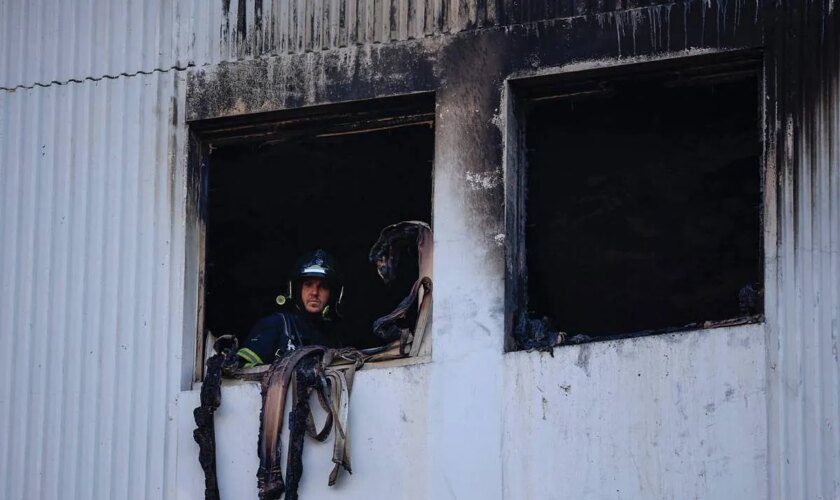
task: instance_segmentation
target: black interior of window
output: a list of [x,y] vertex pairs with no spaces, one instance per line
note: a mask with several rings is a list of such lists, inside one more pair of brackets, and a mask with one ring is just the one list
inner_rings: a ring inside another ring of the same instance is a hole
[[390,312],[407,292],[411,283],[397,283],[386,288],[368,259],[368,252],[384,226],[403,220],[422,220],[431,223],[433,139],[433,129],[429,123],[366,132],[325,136],[297,136],[292,140],[255,141],[218,147],[209,156],[207,206],[206,276],[206,302],[205,325],[214,335],[231,334],[244,338],[258,319],[277,310],[276,296],[285,292],[291,268],[300,255],[319,247],[333,254],[341,264],[345,280],[342,329],[349,345],[361,348],[381,344],[370,332],[373,319]]
[[663,79],[628,80],[600,85],[599,90],[561,99],[532,101],[527,109],[526,131],[527,157],[526,240],[528,316],[549,318],[555,327],[579,341],[763,314],[761,248],[761,148],[759,132],[758,84],[753,74],[739,77],[686,84]]

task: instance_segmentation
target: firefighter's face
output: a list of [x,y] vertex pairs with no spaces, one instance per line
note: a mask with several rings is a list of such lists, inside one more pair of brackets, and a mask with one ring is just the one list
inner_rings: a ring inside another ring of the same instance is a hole
[[327,282],[320,278],[307,278],[302,281],[301,290],[301,297],[305,310],[310,313],[321,313],[328,303],[331,291]]

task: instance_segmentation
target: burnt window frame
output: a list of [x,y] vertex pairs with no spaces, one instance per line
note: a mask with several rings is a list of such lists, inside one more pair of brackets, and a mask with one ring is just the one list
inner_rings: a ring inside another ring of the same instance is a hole
[[[208,184],[211,152],[218,146],[263,140],[281,137],[285,140],[317,136],[362,133],[408,126],[428,125],[434,129],[436,96],[435,92],[418,92],[409,94],[299,107],[244,115],[187,121],[188,132],[186,190],[184,339],[182,371],[182,386],[185,390],[203,379],[206,354],[210,346],[205,346],[206,251],[208,216]],[[419,354],[414,358],[370,362],[390,366],[412,363],[429,355],[432,326],[430,318]],[[432,182],[435,166],[433,161],[430,173]],[[433,226],[433,210],[428,222]]]
[[[762,76],[764,68],[764,53],[760,50],[740,50],[680,57],[667,57],[646,61],[617,61],[611,65],[596,62],[590,66],[568,69],[560,68],[554,72],[543,72],[539,75],[512,76],[506,80],[504,113],[505,123],[504,167],[505,171],[505,282],[504,353],[520,351],[515,339],[519,327],[517,319],[528,312],[526,233],[526,193],[528,177],[528,164],[526,138],[528,105],[536,101],[559,99],[599,91],[599,85],[611,81],[637,78],[672,79],[689,84],[701,85],[748,77],[755,77],[757,98],[756,107],[757,122],[762,129],[757,134],[760,142],[759,167],[760,194],[758,263],[764,292],[762,311],[766,311],[769,279],[766,260],[768,241],[772,241],[775,228],[767,214],[775,208],[775,200],[769,197],[774,180],[768,177],[768,155],[764,124],[766,113],[765,92]],[[694,325],[669,327],[653,330],[598,336],[579,343],[560,344],[555,347],[680,332],[702,331],[710,329],[764,323],[766,312],[740,321],[727,320]]]

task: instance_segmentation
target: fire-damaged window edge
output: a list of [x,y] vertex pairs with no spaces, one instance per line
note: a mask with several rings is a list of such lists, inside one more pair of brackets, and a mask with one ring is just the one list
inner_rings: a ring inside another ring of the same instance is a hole
[[[774,179],[767,179],[764,121],[765,109],[763,82],[761,78],[764,53],[759,50],[741,50],[628,63],[617,60],[613,66],[602,66],[568,71],[563,68],[532,75],[515,75],[505,80],[504,115],[505,224],[507,237],[505,241],[505,329],[504,352],[534,350],[550,352],[556,347],[594,342],[613,341],[654,335],[739,327],[764,323],[763,306],[759,313],[746,314],[721,320],[697,321],[660,328],[630,331],[593,337],[564,333],[561,328],[551,328],[550,323],[528,315],[528,270],[525,245],[527,180],[526,110],[531,104],[603,92],[608,82],[652,78],[669,80],[680,86],[700,86],[752,77],[757,83],[756,116],[758,124],[760,193],[758,262],[760,279],[766,284],[766,267],[764,263],[768,234],[772,234],[771,221],[767,221],[768,203],[775,203],[764,194]],[[763,305],[765,299],[763,285],[759,293]]]
[[[296,108],[237,116],[188,121],[189,137],[187,168],[186,237],[184,340],[182,374],[182,389],[191,390],[194,384],[203,380],[205,362],[212,350],[205,333],[206,253],[208,176],[209,158],[215,148],[249,142],[268,144],[292,141],[308,137],[333,137],[423,125],[434,128],[435,92],[422,92],[396,96]],[[388,368],[429,362],[431,355],[431,313],[422,328],[421,342],[412,348],[410,343],[405,350],[406,354],[393,355],[390,351],[373,353],[365,363],[375,367]],[[267,367],[244,369],[238,378],[246,380],[258,380]]]
[[[416,356],[400,357],[395,358],[369,361],[365,362],[365,369],[388,369],[406,366],[421,365],[426,364],[431,362],[430,327],[427,327],[427,331],[423,338],[423,345],[420,349],[420,354]],[[230,382],[235,384],[242,381],[251,382],[260,380],[265,372],[269,371],[269,365],[261,365],[255,367],[242,369],[234,376],[223,380],[223,384]],[[335,366],[340,368],[342,364],[336,364]]]

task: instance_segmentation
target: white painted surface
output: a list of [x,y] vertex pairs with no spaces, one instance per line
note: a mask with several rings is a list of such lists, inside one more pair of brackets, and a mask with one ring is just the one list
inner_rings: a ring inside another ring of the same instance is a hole
[[188,36],[179,37],[179,29],[189,17],[188,3],[183,0],[100,0],[78,1],[54,0],[0,0],[0,87],[13,88],[18,86],[49,85],[55,82],[63,83],[73,80],[115,78],[125,74],[149,73],[156,70],[166,70],[185,63],[178,59],[179,45],[188,42]]
[[[767,246],[767,289],[769,405],[770,481],[772,498],[840,498],[840,313],[840,162],[840,74],[833,74],[815,84],[814,95],[819,95],[810,108],[797,101],[804,123],[795,123],[789,115],[779,124],[782,141],[768,145],[775,150],[782,151],[786,161],[773,167],[779,178],[765,189],[777,204],[770,217],[778,223],[770,227],[766,239],[777,244]],[[837,64],[840,52],[827,52],[811,56],[826,65]],[[819,30],[819,19],[811,19],[809,29]]]
[[[332,468],[332,440],[323,443],[307,438],[304,447],[304,471],[300,490],[301,498],[431,498],[422,478],[428,478],[430,454],[427,445],[431,433],[429,403],[428,365],[411,365],[388,369],[367,369],[358,373],[354,383],[350,414],[352,475],[342,471],[336,486],[328,487],[327,479]],[[223,403],[216,415],[219,464],[219,481],[222,498],[256,498],[257,490],[256,472],[258,467],[257,442],[261,401],[258,383],[238,383],[226,385],[223,391]],[[179,403],[179,455],[186,458],[179,462],[178,498],[200,498],[203,494],[203,474],[197,460],[198,447],[192,438],[193,421],[192,410],[198,403],[199,390],[182,393]],[[283,438],[284,450],[287,442],[287,427]],[[313,398],[313,408],[319,408]],[[405,485],[413,485],[409,491]]]
[[757,499],[766,497],[766,401],[763,328],[759,325],[730,329],[708,330],[559,348],[551,358],[548,354],[511,353],[505,356],[505,425],[503,463],[505,478],[504,498],[515,499],[542,498],[590,498]]
[[[543,353],[486,353],[455,361],[449,368],[444,362],[359,371],[351,401],[351,434],[354,475],[343,475],[338,486],[331,489],[325,484],[331,465],[331,446],[306,439],[305,468],[301,491],[302,498],[364,499],[369,498],[509,498],[763,498],[767,496],[764,343],[764,327],[757,325],[557,348],[554,357]],[[217,422],[220,486],[224,498],[247,498],[256,495],[256,444],[260,399],[257,383],[226,385]],[[180,396],[179,456],[189,457],[179,467],[179,498],[196,498],[203,490],[203,480],[191,431],[194,427],[191,410],[197,404],[198,390]],[[504,401],[495,411],[489,411],[487,401]]]
[[0,498],[159,498],[175,488],[176,402],[181,364],[181,317],[183,306],[183,171],[176,163],[184,143],[184,126],[173,126],[174,101],[184,96],[178,74],[159,73],[129,78],[0,93],[0,366]]

